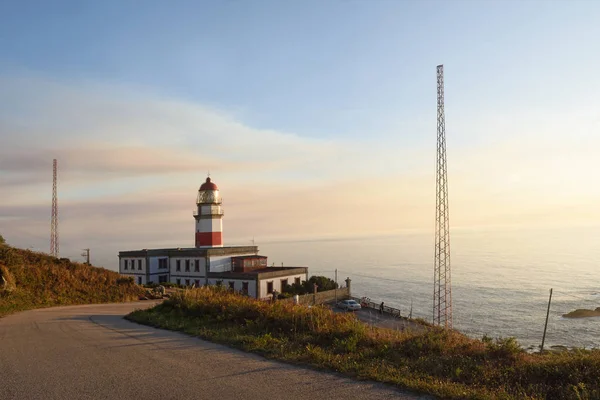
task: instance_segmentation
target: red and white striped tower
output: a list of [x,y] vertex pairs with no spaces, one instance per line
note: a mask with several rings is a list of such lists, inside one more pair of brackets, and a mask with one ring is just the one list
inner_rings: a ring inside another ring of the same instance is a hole
[[205,182],[200,186],[197,198],[197,210],[194,211],[194,217],[196,221],[195,242],[195,247],[223,247],[222,228],[222,223],[223,211],[221,205],[221,197],[217,185],[213,183],[208,176]]

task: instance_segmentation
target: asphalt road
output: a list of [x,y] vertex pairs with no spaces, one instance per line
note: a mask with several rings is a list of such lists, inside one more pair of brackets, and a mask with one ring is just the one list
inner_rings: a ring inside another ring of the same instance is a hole
[[256,399],[265,400],[288,399],[369,399],[425,399],[425,397],[399,391],[389,386],[368,382],[358,382],[338,375],[280,363],[177,333],[139,325],[126,321],[122,317],[133,309],[150,306],[151,302],[62,307],[23,312],[0,319],[0,400],[53,399],[145,399],[152,400],[181,399]]

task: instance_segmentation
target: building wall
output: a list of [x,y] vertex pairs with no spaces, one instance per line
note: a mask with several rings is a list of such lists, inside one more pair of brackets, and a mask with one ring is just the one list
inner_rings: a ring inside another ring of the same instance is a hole
[[153,275],[161,273],[163,274],[168,271],[168,261],[167,264],[167,268],[165,269],[159,269],[159,259],[168,259],[168,257],[166,256],[161,256],[157,257],[149,257],[149,274]]
[[[335,302],[336,298],[336,290],[328,290],[330,291],[317,292],[317,294],[307,294],[299,296],[299,304],[306,305],[315,305],[333,302]],[[349,289],[346,287],[337,289],[337,301],[345,300],[350,298]],[[281,301],[286,301],[293,302],[293,297]]]
[[146,284],[147,282],[147,278],[146,274],[132,273],[122,273],[120,274],[126,277],[133,277],[136,284]]
[[190,286],[194,285],[196,287],[201,287],[205,285],[205,278],[194,277],[190,277],[189,276],[185,277],[171,277],[171,278],[170,282],[173,283],[186,286]]
[[264,298],[270,295],[267,291],[268,286],[268,282],[273,282],[273,290],[277,291],[278,293],[282,293],[281,281],[287,279],[289,284],[293,284],[296,278],[300,278],[301,282],[308,280],[306,274],[296,274],[294,275],[284,276],[262,279],[260,280],[259,285],[259,294],[258,298]]
[[238,257],[236,256],[232,257],[232,270],[238,272],[245,272],[267,267],[267,256],[262,256],[254,255],[252,256],[248,256]]
[[223,247],[223,237],[222,232],[214,232],[216,231],[205,232],[197,231],[195,234],[195,245],[197,248],[206,247],[216,248],[219,247]]
[[215,256],[209,258],[209,272],[226,272],[232,270],[231,256]]
[[256,297],[256,281],[254,280],[229,279],[224,279],[208,278],[209,285],[216,285],[219,280],[222,282],[222,287],[229,288],[229,282],[234,282],[234,290],[242,292],[243,287],[243,282],[248,282],[248,295],[251,297]]
[[202,232],[222,232],[222,218],[203,218],[198,220],[197,225],[197,231]]
[[[169,271],[172,279],[170,280],[174,283],[173,278],[189,278],[196,279],[203,278],[207,275],[205,274],[206,268],[206,262],[204,257],[172,257],[169,261],[170,266]],[[199,271],[195,272],[195,263],[197,259],[199,263]],[[177,271],[177,260],[181,261],[180,262],[180,269],[181,270]],[[186,261],[189,260],[189,271],[186,271]]]
[[[146,261],[145,257],[122,257],[119,262],[119,272],[122,274],[146,274],[147,270]],[[127,270],[125,269],[125,265],[126,261],[128,266]],[[133,268],[132,267],[132,262],[134,263]]]
[[[149,265],[147,279],[148,282],[159,283],[159,276],[167,276],[167,281],[169,281],[169,272],[170,272],[168,267],[169,265],[167,256],[159,256],[155,257],[149,257]],[[159,268],[159,259],[167,259],[167,268]]]
[[209,259],[209,272],[228,272],[233,270],[232,257],[250,255],[255,255],[255,253],[248,253],[244,254],[237,254],[233,256],[211,256]]

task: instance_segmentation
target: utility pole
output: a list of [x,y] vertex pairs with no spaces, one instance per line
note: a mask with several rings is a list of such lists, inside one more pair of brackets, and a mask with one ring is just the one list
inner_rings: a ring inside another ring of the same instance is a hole
[[337,267],[335,270],[335,304],[337,304],[338,300],[337,292],[338,288],[337,281]]
[[86,258],[86,263],[87,265],[91,265],[90,262],[90,250],[88,247],[87,249],[83,249],[84,253],[81,254],[82,256]]
[[58,216],[57,193],[57,159],[53,159],[53,175],[52,198],[51,225],[50,252],[51,255],[55,257],[59,257],[59,250],[58,227]]
[[436,218],[434,262],[433,325],[442,325],[446,328],[452,329],[452,305],[450,257],[449,222],[448,191],[446,149],[444,98],[444,88],[443,65],[437,65],[437,148],[436,171]]
[[551,287],[550,292],[549,300],[548,304],[547,313],[543,335],[542,342],[540,350],[540,353],[544,352],[543,351],[545,340],[549,315],[550,308],[552,296],[553,289]]

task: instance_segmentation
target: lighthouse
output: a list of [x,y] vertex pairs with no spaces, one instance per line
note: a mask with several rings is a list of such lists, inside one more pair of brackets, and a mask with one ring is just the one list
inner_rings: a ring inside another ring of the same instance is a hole
[[221,207],[222,200],[218,186],[208,176],[198,190],[196,205],[193,215],[195,220],[195,247],[180,247],[119,251],[119,273],[134,280],[137,284],[162,283],[169,282],[187,287],[200,287],[209,285],[226,286],[229,290],[259,299],[272,298],[274,293],[282,293],[288,284],[300,284],[308,279],[308,267],[277,266],[268,267],[267,257],[258,253],[258,245],[223,246],[222,229],[223,211]]
[[217,185],[211,181],[211,177],[207,177],[205,182],[200,186],[197,197],[197,208],[194,212],[194,217],[196,221],[195,238],[195,247],[223,247],[222,228],[222,223],[223,211],[221,205],[221,197]]

